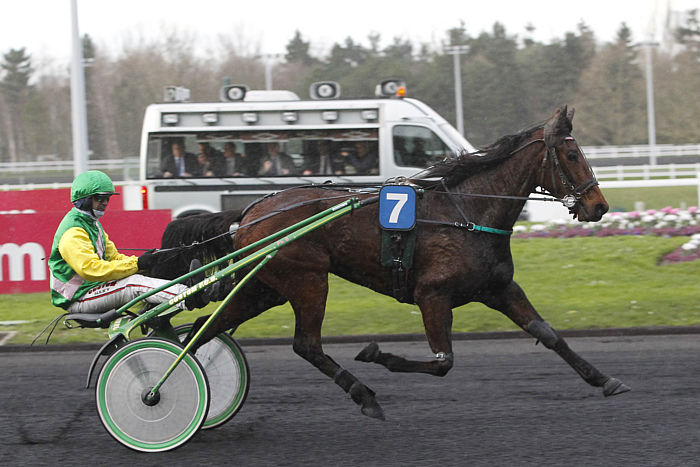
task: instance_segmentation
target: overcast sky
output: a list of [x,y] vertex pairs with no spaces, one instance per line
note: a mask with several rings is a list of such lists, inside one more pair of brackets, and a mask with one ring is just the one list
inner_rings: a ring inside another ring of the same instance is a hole
[[[371,33],[381,33],[381,46],[387,46],[397,36],[417,44],[425,42],[439,44],[448,29],[459,26],[462,20],[470,36],[475,36],[484,31],[490,31],[495,22],[502,22],[509,34],[524,37],[528,23],[536,28],[533,39],[547,43],[575,29],[582,19],[594,32],[599,41],[612,41],[621,23],[626,22],[633,32],[635,40],[646,40],[661,28],[654,24],[664,18],[667,6],[679,11],[700,7],[700,0],[444,0],[419,1],[353,0],[348,1],[288,0],[235,1],[229,0],[122,0],[115,2],[96,0],[77,0],[80,34],[89,34],[101,50],[117,51],[124,40],[142,34],[157,34],[174,29],[196,35],[197,43],[217,45],[219,35],[244,37],[248,43],[259,44],[262,53],[286,53],[285,47],[298,28],[305,41],[311,41],[312,53],[326,53],[333,44],[349,36],[368,47],[367,36]],[[35,60],[50,58],[69,61],[71,48],[71,0],[0,0],[0,13],[3,19],[0,29],[0,53],[6,53],[11,48],[25,47]]]

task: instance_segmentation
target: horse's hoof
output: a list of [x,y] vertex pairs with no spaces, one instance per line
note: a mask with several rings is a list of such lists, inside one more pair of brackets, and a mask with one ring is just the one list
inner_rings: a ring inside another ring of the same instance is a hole
[[631,388],[615,378],[610,377],[604,384],[603,387],[603,392],[605,397],[613,396],[627,392],[631,390]]
[[365,407],[364,405],[361,409],[362,414],[372,418],[384,421],[386,420],[383,409],[377,404]]
[[377,342],[371,342],[361,351],[358,354],[353,360],[359,361],[366,362],[374,362],[379,355],[380,351]]

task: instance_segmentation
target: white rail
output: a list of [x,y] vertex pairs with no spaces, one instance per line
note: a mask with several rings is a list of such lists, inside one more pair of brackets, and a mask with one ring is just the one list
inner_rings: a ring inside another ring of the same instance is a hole
[[654,155],[659,163],[659,158],[674,157],[700,157],[700,144],[688,144],[684,145],[657,145],[653,147],[646,145],[616,146],[592,146],[582,147],[583,151],[587,158],[592,160],[599,159],[638,158],[643,158],[650,161]]
[[[68,161],[59,160],[59,161],[50,160],[52,161],[30,162],[0,163],[0,173],[46,172],[53,171],[73,171],[74,163],[72,160]],[[138,170],[139,164],[139,160],[135,158],[126,158],[123,159],[89,160],[88,165],[89,169],[100,170],[123,170],[125,171]]]
[[700,162],[693,164],[681,164],[645,165],[621,165],[606,167],[592,167],[598,180],[610,180],[625,181],[663,179],[673,179],[696,178],[700,177]]

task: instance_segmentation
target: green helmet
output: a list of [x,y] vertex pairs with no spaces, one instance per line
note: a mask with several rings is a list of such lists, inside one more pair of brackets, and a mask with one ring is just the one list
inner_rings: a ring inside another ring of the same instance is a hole
[[115,189],[112,180],[103,172],[95,170],[80,173],[74,180],[71,187],[71,202],[74,202],[80,199],[98,194],[120,194],[114,191]]

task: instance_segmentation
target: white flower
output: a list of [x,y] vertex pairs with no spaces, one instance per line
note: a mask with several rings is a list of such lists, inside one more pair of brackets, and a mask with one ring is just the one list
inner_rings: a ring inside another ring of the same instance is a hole
[[549,220],[548,223],[554,225],[564,225],[569,224],[568,219],[551,219],[553,220]]
[[678,218],[678,216],[673,214],[669,214],[663,217],[664,222],[665,221],[670,222],[676,221]]
[[652,215],[646,215],[641,218],[642,222],[649,223],[653,222],[655,219],[656,218]]
[[690,242],[689,242],[682,245],[682,249],[688,251],[697,249],[697,245]]
[[527,232],[527,227],[522,225],[518,225],[513,227],[513,232],[519,233],[523,232]]
[[543,224],[535,224],[530,227],[530,230],[536,232],[546,230],[546,226]]

